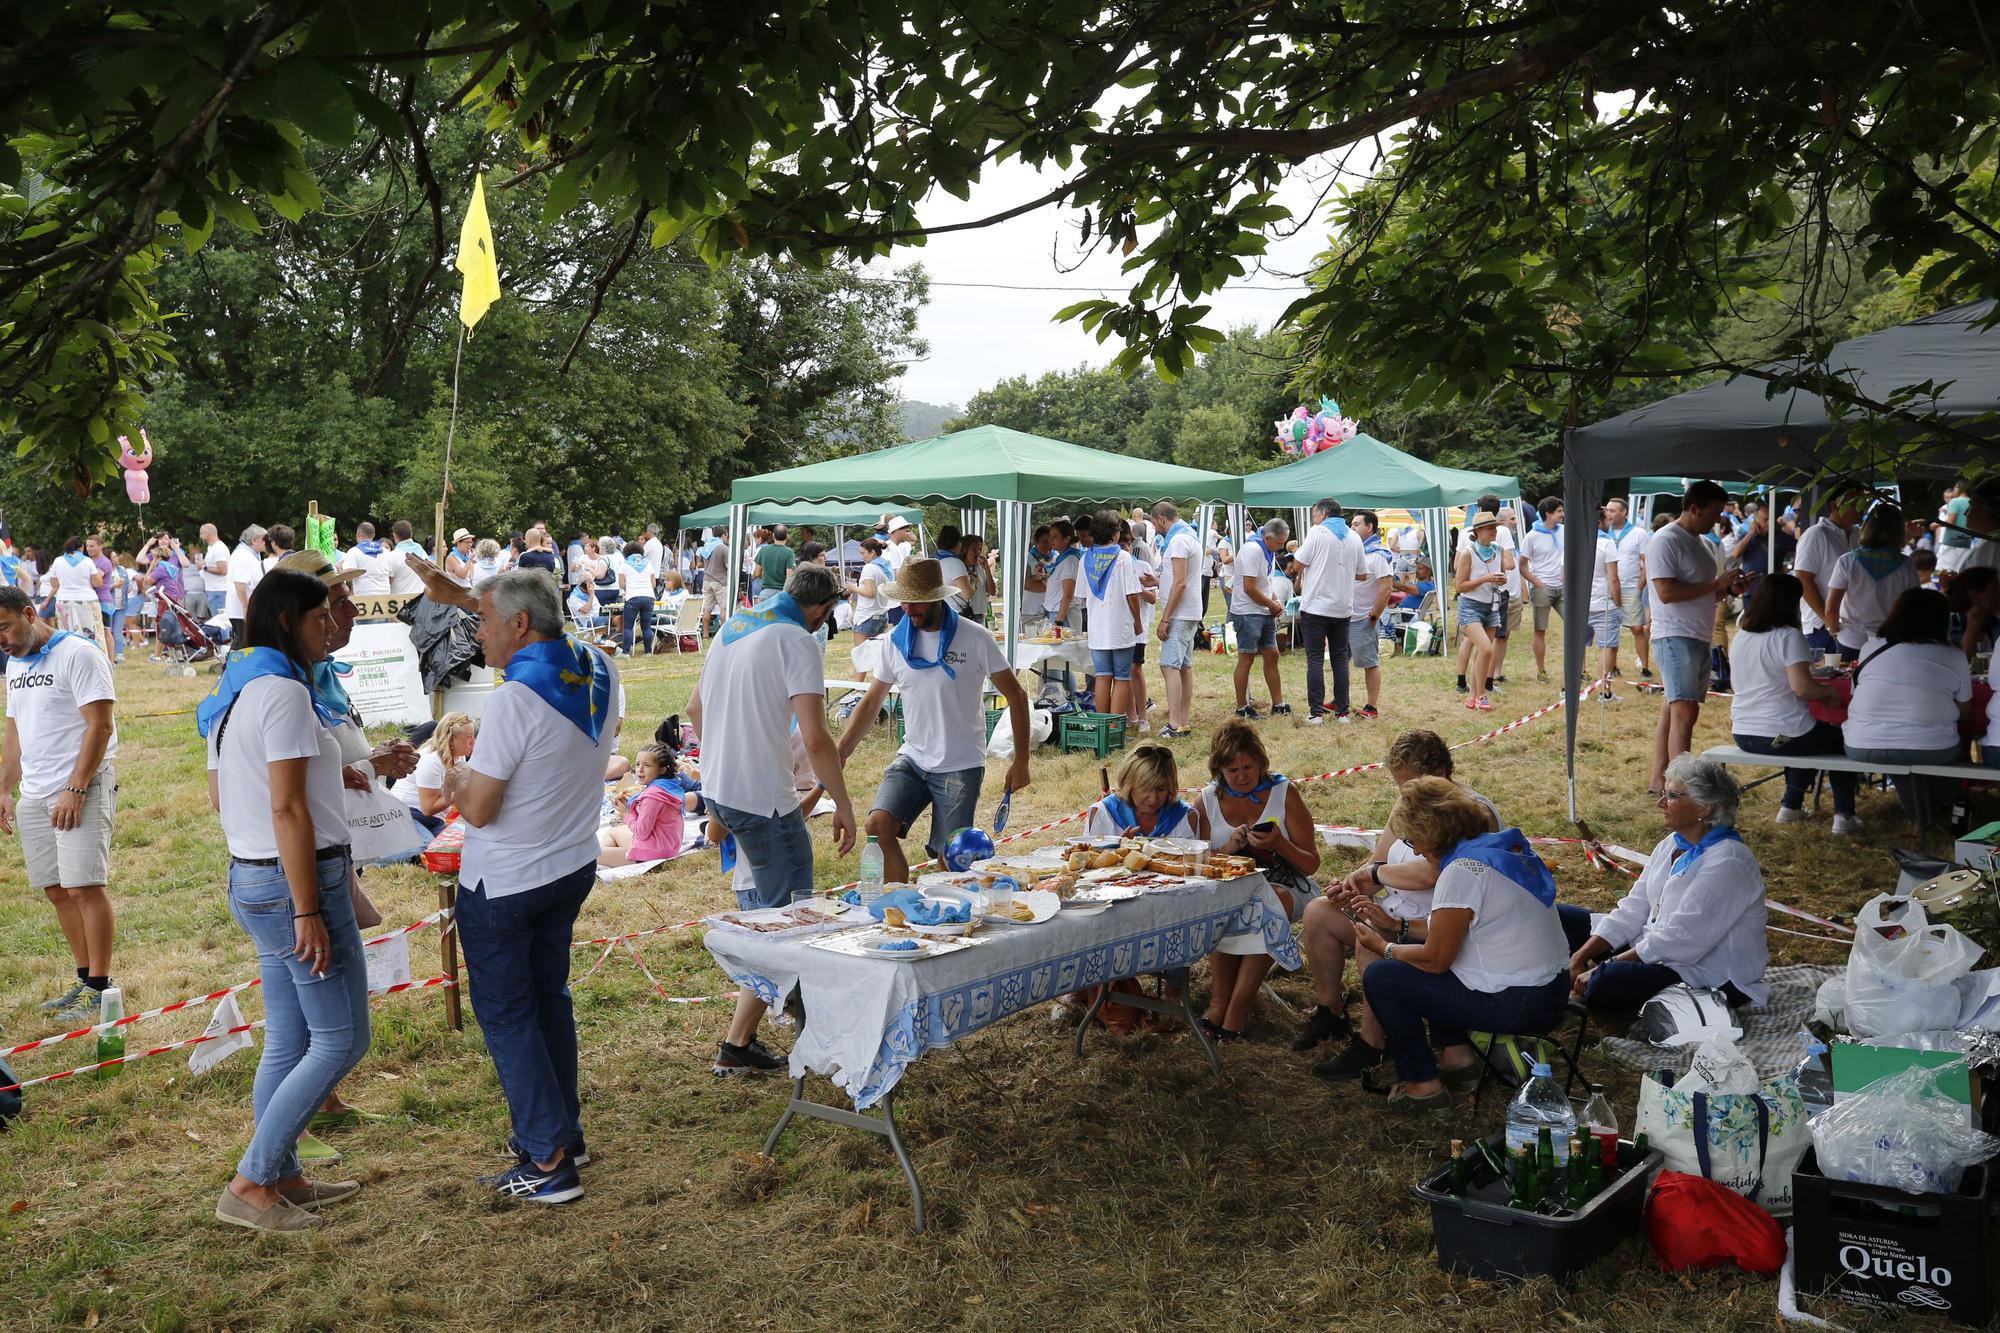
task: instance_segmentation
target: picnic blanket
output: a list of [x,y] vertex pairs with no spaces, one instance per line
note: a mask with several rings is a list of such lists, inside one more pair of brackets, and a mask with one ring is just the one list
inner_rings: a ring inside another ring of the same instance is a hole
[[[1737,1010],[1735,1016],[1744,1031],[1737,1047],[1752,1061],[1760,1078],[1767,1079],[1785,1073],[1797,1065],[1801,1055],[1797,1034],[1812,1015],[1817,989],[1827,978],[1844,974],[1844,967],[1796,965],[1768,969],[1764,977],[1771,989],[1766,1004]],[[1624,1066],[1643,1071],[1671,1068],[1678,1074],[1686,1071],[1697,1046],[1662,1046],[1629,1037],[1608,1037],[1602,1042],[1603,1051]]]

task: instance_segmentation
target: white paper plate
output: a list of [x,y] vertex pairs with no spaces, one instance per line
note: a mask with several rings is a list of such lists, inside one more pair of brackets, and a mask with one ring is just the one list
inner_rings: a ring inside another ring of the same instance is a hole
[[1043,890],[1029,890],[1011,895],[1013,901],[1027,906],[1034,913],[1033,922],[1018,922],[1011,918],[991,915],[993,904],[989,902],[986,920],[1000,924],[1024,925],[1041,923],[1053,918],[1062,909],[1062,900],[1054,893]]

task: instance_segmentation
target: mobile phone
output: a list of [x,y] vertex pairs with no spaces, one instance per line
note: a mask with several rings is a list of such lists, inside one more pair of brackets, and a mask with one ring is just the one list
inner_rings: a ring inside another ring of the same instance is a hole
[[1276,819],[1266,819],[1251,825],[1251,832],[1262,833],[1274,832],[1278,826]]

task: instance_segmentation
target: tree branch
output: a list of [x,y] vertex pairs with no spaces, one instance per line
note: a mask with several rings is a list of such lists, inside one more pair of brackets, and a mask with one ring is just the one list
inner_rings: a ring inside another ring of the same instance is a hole
[[642,199],[638,201],[631,230],[622,249],[607,266],[593,285],[593,299],[585,320],[571,344],[557,373],[565,375],[602,309],[609,287],[629,260],[644,230],[648,209],[646,201]]

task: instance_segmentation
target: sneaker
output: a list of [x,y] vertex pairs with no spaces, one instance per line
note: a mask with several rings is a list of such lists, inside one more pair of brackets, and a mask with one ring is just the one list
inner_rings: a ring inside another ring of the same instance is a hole
[[41,1002],[39,1008],[45,1011],[65,1010],[74,1007],[90,988],[79,978],[72,983],[68,989],[55,998]]
[[[580,1169],[591,1164],[591,1157],[584,1139],[580,1137],[566,1148],[566,1160]],[[516,1138],[510,1134],[503,1155],[517,1162],[528,1160],[528,1155],[520,1146]]]
[[1293,712],[1292,706],[1287,703],[1276,703],[1271,706],[1271,716],[1291,716]]
[[495,1177],[484,1178],[495,1192],[503,1198],[515,1201],[543,1204],[562,1204],[581,1198],[583,1191],[576,1165],[567,1158],[553,1168],[544,1170],[531,1162],[520,1163]]
[[1183,738],[1191,734],[1191,730],[1178,728],[1170,724],[1161,728],[1158,734],[1158,739],[1171,740]]
[[1377,720],[1380,716],[1379,712],[1375,706],[1371,705],[1366,705],[1358,711],[1358,716],[1363,720]]
[[719,1075],[762,1074],[785,1068],[787,1061],[768,1050],[760,1041],[753,1038],[747,1045],[737,1046],[725,1041],[719,1043],[718,1052],[712,1066],[712,1072]]
[[1372,1047],[1355,1035],[1339,1054],[1312,1066],[1311,1073],[1317,1077],[1337,1082],[1355,1079],[1387,1061],[1388,1057],[1386,1050]]
[[315,1213],[282,1197],[268,1208],[262,1208],[241,1199],[225,1188],[216,1206],[215,1215],[218,1220],[254,1230],[278,1233],[297,1233],[325,1225],[325,1220]]
[[1469,688],[1464,678],[1460,677],[1455,686],[1455,692],[1462,694],[1469,693]]
[[1775,822],[1782,825],[1804,822],[1810,817],[1803,808],[1789,808],[1781,805],[1777,812]]
[[1550,678],[1545,670],[1540,670],[1537,674],[1537,683],[1548,683]]
[[1493,704],[1486,696],[1481,696],[1473,700],[1473,706],[1479,711],[1484,711],[1489,712],[1493,710]]
[[1653,673],[1649,667],[1642,667],[1640,671],[1640,679],[1649,681],[1654,679]]
[[1253,721],[1262,720],[1263,715],[1253,706],[1248,705],[1235,709],[1234,717]]
[[301,1164],[307,1167],[336,1165],[342,1161],[342,1153],[309,1132],[300,1137],[295,1146],[295,1151]]
[[49,1021],[58,1025],[66,1032],[91,1027],[102,1021],[101,1004],[97,994],[86,987],[83,995],[68,1007],[52,1011],[48,1017]]
[[1329,713],[1322,711],[1316,711],[1309,714],[1306,720],[1306,725],[1313,726],[1323,725]]
[[1320,1005],[1313,1011],[1291,1046],[1296,1053],[1308,1051],[1327,1040],[1351,1036],[1351,1024],[1346,1014],[1325,1005]]
[[1832,833],[1837,836],[1852,837],[1861,836],[1865,830],[1865,825],[1858,816],[1835,814],[1832,823]]
[[1149,734],[1152,729],[1150,723],[1142,720],[1138,724],[1136,729],[1139,734]]
[[1476,696],[1466,698],[1463,706],[1468,710],[1476,711],[1481,700]]
[[1338,711],[1333,714],[1334,721],[1338,724],[1345,725],[1350,723],[1353,719],[1353,713],[1350,711]]

